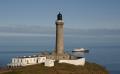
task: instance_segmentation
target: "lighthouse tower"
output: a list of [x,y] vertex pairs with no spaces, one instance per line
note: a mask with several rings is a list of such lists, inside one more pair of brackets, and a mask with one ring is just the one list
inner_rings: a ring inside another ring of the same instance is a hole
[[64,49],[64,22],[62,18],[62,14],[59,12],[58,16],[57,14],[57,19],[55,23],[56,25],[56,42],[54,52],[53,50],[52,54],[48,55],[46,55],[47,59],[60,60],[70,59],[70,55],[65,52]]
[[55,52],[57,55],[61,55],[64,54],[64,21],[62,19],[62,14],[59,12],[58,16],[57,14],[57,19],[55,23],[56,23],[56,45]]

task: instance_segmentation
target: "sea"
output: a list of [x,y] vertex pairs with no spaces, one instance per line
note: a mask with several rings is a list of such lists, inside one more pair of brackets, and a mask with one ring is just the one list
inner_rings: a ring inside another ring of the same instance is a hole
[[[84,36],[78,35],[80,36],[65,36],[64,39],[65,50],[66,52],[70,52],[76,48],[84,48],[89,50],[89,53],[85,53],[85,57],[87,61],[99,64],[105,67],[110,73],[111,74],[120,74],[120,36]],[[55,46],[55,36],[8,36],[0,36],[0,67],[6,67],[7,64],[11,62],[11,58],[19,56],[23,56],[36,55],[40,53],[41,52],[47,51],[52,52],[54,50]],[[79,54],[76,55],[80,56]]]

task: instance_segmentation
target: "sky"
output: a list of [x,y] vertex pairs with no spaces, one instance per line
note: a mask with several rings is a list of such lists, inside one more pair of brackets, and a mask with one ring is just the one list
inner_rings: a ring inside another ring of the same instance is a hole
[[120,29],[120,0],[0,0],[0,27],[3,26],[23,26],[28,25],[37,26],[35,25],[40,26],[51,27],[55,26],[56,15],[57,15],[59,11],[63,14],[63,18],[65,23],[65,27],[68,28],[88,29],[107,29]]
[[64,22],[65,34],[64,36],[66,37],[70,37],[74,40],[73,36],[77,37],[75,39],[79,41],[81,38],[83,41],[82,40],[83,44],[85,41],[84,40],[93,41],[103,42],[107,41],[109,45],[111,43],[115,44],[114,43],[118,45],[120,44],[120,0],[0,0],[0,46],[9,45],[14,45],[16,44],[21,45],[18,43],[25,44],[30,44],[28,43],[36,44],[40,41],[41,42],[42,40],[37,40],[41,37],[50,37],[46,41],[47,44],[47,41],[51,40],[51,36],[52,37],[55,37],[55,22],[57,18],[57,13],[58,15],[59,11],[62,13]]

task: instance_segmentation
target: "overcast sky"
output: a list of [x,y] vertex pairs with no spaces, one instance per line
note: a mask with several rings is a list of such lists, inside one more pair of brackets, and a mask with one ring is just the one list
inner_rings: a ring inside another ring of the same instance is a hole
[[65,27],[68,28],[88,29],[96,29],[100,28],[109,29],[120,29],[120,0],[0,0],[0,29],[2,25],[3,26],[12,26],[10,25],[18,26],[18,27],[22,25],[22,26],[27,25],[35,25],[39,26],[52,27],[56,25],[54,25],[56,18],[56,16],[60,10],[63,15],[63,18],[65,23]]

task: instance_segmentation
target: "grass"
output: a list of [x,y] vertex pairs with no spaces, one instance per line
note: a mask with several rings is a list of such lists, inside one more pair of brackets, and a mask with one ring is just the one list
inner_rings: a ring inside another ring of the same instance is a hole
[[86,62],[85,66],[76,66],[68,64],[62,63],[63,64],[57,63],[56,62],[54,67],[45,67],[44,64],[33,65],[20,68],[18,68],[14,70],[10,71],[12,72],[2,73],[5,74],[109,74],[107,70],[103,67],[99,65],[94,63],[90,63]]

